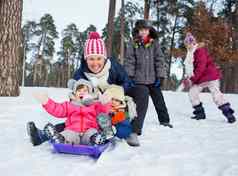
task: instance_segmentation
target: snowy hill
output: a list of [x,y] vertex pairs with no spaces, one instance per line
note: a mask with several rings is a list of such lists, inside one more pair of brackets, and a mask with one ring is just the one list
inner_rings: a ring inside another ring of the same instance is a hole
[[[51,146],[47,143],[37,147],[33,147],[30,143],[26,131],[25,126],[28,121],[35,121],[38,126],[42,128],[48,121],[55,123],[60,121],[49,116],[33,98],[31,93],[44,91],[57,101],[63,101],[67,99],[68,90],[56,88],[23,88],[21,96],[16,98],[10,97],[0,97],[0,157],[1,162],[0,167],[1,175],[8,176],[82,176],[90,175],[91,176],[150,176],[156,175],[165,176],[238,176],[238,122],[234,124],[227,124],[221,113],[212,102],[210,95],[205,93],[201,95],[207,115],[207,119],[202,121],[190,120],[192,109],[188,97],[186,93],[164,92],[165,98],[174,128],[172,129],[160,126],[154,109],[151,103],[151,101],[144,126],[144,134],[140,137],[141,147],[136,148],[130,147],[123,141],[118,141],[117,146],[112,151],[107,151],[96,161],[87,157],[83,157],[61,154],[55,154],[51,152]],[[236,112],[238,112],[238,95],[232,94],[226,95]]]

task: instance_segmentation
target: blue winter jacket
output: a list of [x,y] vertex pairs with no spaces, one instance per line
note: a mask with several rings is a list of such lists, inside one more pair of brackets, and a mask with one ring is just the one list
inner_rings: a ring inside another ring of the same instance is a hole
[[[133,84],[131,80],[129,78],[125,70],[122,65],[119,64],[115,59],[111,58],[109,58],[111,62],[111,67],[109,71],[109,75],[108,82],[110,84],[115,84],[124,87],[125,92],[130,88],[134,85]],[[85,60],[83,58],[81,64],[81,65],[79,69],[75,72],[74,77],[73,77],[75,80],[84,79],[88,80],[84,73],[85,72],[91,72],[88,68],[88,67]]]

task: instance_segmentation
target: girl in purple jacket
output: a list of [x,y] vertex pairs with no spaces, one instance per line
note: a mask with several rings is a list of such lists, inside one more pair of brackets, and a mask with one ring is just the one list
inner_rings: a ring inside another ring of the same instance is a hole
[[187,53],[186,58],[184,62],[185,68],[185,78],[183,81],[183,86],[189,88],[189,94],[190,100],[194,109],[193,114],[196,115],[191,118],[198,120],[205,119],[206,117],[204,109],[202,103],[199,98],[199,94],[204,88],[208,88],[210,91],[214,102],[222,112],[227,119],[228,123],[235,123],[236,119],[233,114],[234,114],[234,110],[230,107],[230,103],[226,100],[220,90],[220,82],[221,74],[220,72],[214,63],[212,58],[209,54],[207,49],[205,48],[203,43],[197,43],[195,38],[191,33],[187,33],[184,43],[187,49]]

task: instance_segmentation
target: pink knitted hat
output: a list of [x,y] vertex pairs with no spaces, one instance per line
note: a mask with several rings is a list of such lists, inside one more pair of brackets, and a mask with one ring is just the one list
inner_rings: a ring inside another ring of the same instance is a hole
[[185,45],[189,45],[197,43],[196,42],[196,40],[194,36],[193,36],[189,31],[186,35],[184,42]]
[[98,32],[90,32],[89,37],[86,42],[84,48],[84,57],[85,59],[90,56],[93,55],[98,55],[102,56],[106,59],[107,57],[106,50],[104,42],[101,38]]

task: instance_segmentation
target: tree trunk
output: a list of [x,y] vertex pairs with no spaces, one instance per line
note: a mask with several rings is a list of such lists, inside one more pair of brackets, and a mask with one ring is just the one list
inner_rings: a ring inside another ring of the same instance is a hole
[[26,68],[26,44],[24,44],[23,49],[23,56],[22,71],[22,81],[21,86],[24,87],[25,85],[25,76],[26,70],[25,72]]
[[42,81],[43,81],[45,87],[49,87],[49,76],[51,64],[50,66],[49,63],[44,63],[44,76]]
[[34,69],[33,76],[33,86],[40,86],[40,77],[39,77],[41,74],[41,67],[37,66],[34,66],[34,67],[33,71]]
[[67,79],[68,81],[71,77],[71,73],[70,62],[70,50],[69,49],[66,51],[67,55],[66,53],[67,65],[67,78],[65,84],[66,88],[67,86]]
[[[63,78],[62,87],[66,87],[68,78],[69,77],[65,74],[63,74]],[[68,65],[66,64],[64,64],[64,69],[63,69],[65,73],[67,73],[68,67]]]
[[109,5],[108,21],[107,32],[108,30],[108,36],[106,44],[107,46],[107,55],[110,57],[112,54],[113,33],[114,29],[114,20],[115,12],[116,4],[116,0],[110,0]]
[[177,14],[175,17],[174,25],[172,31],[172,35],[170,47],[169,62],[168,74],[169,73],[168,75],[170,75],[170,72],[172,60],[172,52],[174,45],[174,40],[177,26],[178,16]]
[[22,10],[23,0],[0,0],[0,96],[18,96],[20,92],[19,87],[19,72],[20,68],[19,67],[20,56],[21,36],[21,26],[22,14]]
[[[160,7],[159,9],[160,4],[159,0],[156,2],[156,18],[158,22],[160,21]],[[157,30],[159,33],[159,24],[160,23],[156,23]]]
[[234,14],[233,15],[233,24],[232,22],[234,30],[233,33],[233,49],[236,50],[238,49],[238,1],[236,1]]
[[222,92],[229,93],[238,93],[238,79],[229,79],[231,78],[238,74],[238,63],[237,61],[234,61],[230,62],[222,62],[219,64],[221,68],[222,74],[221,84],[221,88]]
[[150,7],[150,0],[145,0],[144,3],[144,19],[147,20],[149,19]]
[[124,15],[125,15],[124,7],[125,3],[124,0],[121,0],[121,7],[120,26],[121,30],[120,31],[120,37],[121,41],[120,46],[120,63],[123,64],[124,60],[124,41],[125,25],[125,19]]
[[40,55],[36,60],[33,67],[33,86],[46,86],[47,76],[48,72],[47,74],[47,64],[44,59],[42,55]]
[[232,38],[232,43],[231,41],[229,45],[232,47],[233,47],[233,32],[232,27],[233,29],[232,20],[232,4],[231,0],[229,0],[228,3],[227,8],[228,12],[227,16],[228,15],[226,20],[229,25],[229,31],[230,35],[229,38]]

